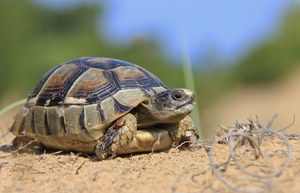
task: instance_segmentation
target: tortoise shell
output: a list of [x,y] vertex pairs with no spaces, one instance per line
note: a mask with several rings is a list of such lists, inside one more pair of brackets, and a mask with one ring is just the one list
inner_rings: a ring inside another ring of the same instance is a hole
[[29,95],[26,103],[17,116],[11,130],[17,137],[27,137],[38,141],[46,146],[61,149],[74,150],[86,152],[94,152],[93,148],[108,127],[116,120],[130,111],[141,103],[148,100],[149,97],[160,91],[167,90],[167,87],[155,76],[138,65],[115,59],[86,57],[64,63],[55,67],[46,73],[38,83],[34,89]]

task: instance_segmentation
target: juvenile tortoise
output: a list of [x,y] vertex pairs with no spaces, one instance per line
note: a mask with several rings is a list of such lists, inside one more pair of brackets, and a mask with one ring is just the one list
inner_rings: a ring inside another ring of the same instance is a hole
[[176,89],[170,90],[155,76],[140,66],[120,60],[105,58],[84,57],[64,63],[53,68],[45,74],[28,97],[27,101],[17,115],[11,130],[16,137],[13,144],[18,145],[34,140],[39,144],[49,148],[61,150],[69,150],[88,153],[94,153],[101,159],[116,155],[138,152],[148,152],[167,149],[174,144],[186,141],[195,142],[198,138],[197,132],[194,123],[188,115],[192,111],[195,100],[195,96],[193,92],[187,89]]

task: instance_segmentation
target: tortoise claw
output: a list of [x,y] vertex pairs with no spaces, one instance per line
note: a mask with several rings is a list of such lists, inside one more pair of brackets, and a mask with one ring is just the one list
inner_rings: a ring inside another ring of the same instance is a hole
[[137,121],[134,115],[130,114],[127,114],[119,119],[109,128],[108,128],[106,132],[102,138],[101,143],[100,143],[96,146],[95,153],[100,160],[107,159],[108,157],[112,157],[116,156],[118,150],[121,146],[125,146],[127,144],[132,140],[135,133],[136,133]]
[[118,138],[120,129],[121,128],[117,127],[115,125],[111,127],[107,130],[107,131],[103,137],[103,142],[98,144],[96,147],[95,153],[100,160],[102,160],[106,159],[111,156],[114,156],[116,152],[113,151],[113,147],[115,142],[116,144],[116,140],[114,139]]

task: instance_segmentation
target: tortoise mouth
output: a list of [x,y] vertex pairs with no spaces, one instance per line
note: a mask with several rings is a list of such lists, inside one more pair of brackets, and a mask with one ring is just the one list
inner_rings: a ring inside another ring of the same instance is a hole
[[179,114],[187,114],[191,112],[192,112],[195,102],[191,102],[191,103],[183,105],[175,110],[176,113]]

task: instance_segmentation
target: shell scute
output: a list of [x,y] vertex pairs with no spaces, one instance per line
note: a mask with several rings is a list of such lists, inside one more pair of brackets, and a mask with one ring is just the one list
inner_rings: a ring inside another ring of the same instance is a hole
[[[92,94],[96,91],[100,89],[104,86],[109,84],[109,83],[108,79],[104,77],[103,71],[96,69],[89,69],[86,73],[82,74],[82,76],[78,78],[79,79],[75,82],[74,83],[72,87],[68,93],[67,97],[81,98],[85,98]],[[68,103],[67,101],[64,102]]]
[[83,63],[84,63],[88,66],[94,68],[98,68],[104,70],[111,70],[116,68],[120,66],[135,66],[134,64],[124,61],[115,59],[105,58],[83,58]]
[[70,65],[63,65],[55,71],[48,79],[43,86],[36,102],[37,105],[44,106],[53,106],[62,105],[63,102],[67,94],[67,93],[72,86],[75,80],[81,76],[84,72],[88,70],[88,67],[84,66]]

